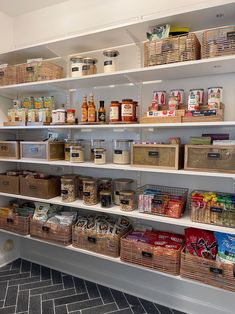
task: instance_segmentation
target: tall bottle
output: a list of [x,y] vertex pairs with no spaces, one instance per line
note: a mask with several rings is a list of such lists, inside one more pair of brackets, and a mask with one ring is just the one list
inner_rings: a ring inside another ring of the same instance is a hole
[[106,111],[104,107],[104,102],[102,99],[100,102],[100,107],[98,111],[98,122],[105,123],[106,121]]
[[83,101],[81,109],[82,109],[81,112],[82,110],[81,115],[81,122],[87,122],[88,120],[88,109],[87,98],[85,95],[83,98]]
[[90,95],[90,99],[88,107],[88,122],[96,122],[96,109],[94,101],[94,98],[92,94]]

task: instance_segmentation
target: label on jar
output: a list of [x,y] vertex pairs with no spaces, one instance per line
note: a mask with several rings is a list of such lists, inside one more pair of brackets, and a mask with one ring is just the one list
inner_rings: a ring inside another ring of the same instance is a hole
[[129,205],[129,200],[121,200],[120,203],[124,205]]
[[79,67],[73,67],[72,70],[72,72],[75,72],[79,71]]
[[124,152],[121,150],[114,150],[114,153],[117,154],[122,154]]
[[82,67],[82,71],[86,71],[90,69],[90,66],[88,65],[83,65]]
[[95,159],[102,159],[102,155],[100,154],[95,154]]
[[73,158],[77,158],[76,157],[78,158],[79,157],[79,153],[73,153],[71,154]]
[[133,117],[133,104],[122,104],[121,107],[121,111],[122,117]]
[[111,122],[113,120],[119,120],[119,108],[117,107],[110,107],[110,118]]
[[67,195],[68,194],[68,190],[61,190],[61,194],[63,195]]
[[90,192],[83,192],[83,194],[85,197],[89,197],[90,196]]
[[104,61],[104,66],[112,65],[112,60],[107,60],[109,61]]
[[218,274],[222,275],[223,274],[223,270],[218,268],[210,267],[210,272],[215,273],[213,274]]

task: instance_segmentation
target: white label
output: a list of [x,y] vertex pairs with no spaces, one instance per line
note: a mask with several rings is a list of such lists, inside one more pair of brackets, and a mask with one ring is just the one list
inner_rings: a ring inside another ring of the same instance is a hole
[[117,107],[111,107],[110,110],[110,120],[119,120],[119,108]]
[[133,115],[133,105],[131,104],[122,104],[121,108],[122,116],[125,117],[132,117]]

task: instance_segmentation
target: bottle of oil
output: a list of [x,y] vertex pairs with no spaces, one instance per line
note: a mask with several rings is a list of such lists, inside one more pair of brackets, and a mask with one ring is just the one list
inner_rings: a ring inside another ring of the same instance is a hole
[[90,95],[90,99],[88,107],[88,122],[96,122],[96,109],[94,101],[94,98],[92,94]]
[[81,114],[81,122],[87,122],[88,120],[88,109],[87,98],[85,95],[83,98],[83,102],[81,110],[82,111]]
[[104,102],[102,99],[100,102],[100,107],[98,111],[98,122],[103,123],[107,122],[106,121],[106,111],[104,107]]

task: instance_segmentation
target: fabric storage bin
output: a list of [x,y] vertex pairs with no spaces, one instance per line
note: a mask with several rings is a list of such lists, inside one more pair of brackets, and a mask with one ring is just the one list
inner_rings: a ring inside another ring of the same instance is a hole
[[66,246],[71,244],[72,242],[72,226],[66,226],[50,224],[51,223],[31,219],[30,224],[30,235],[33,237],[39,238],[48,241],[54,242]]
[[204,31],[202,35],[202,58],[210,58],[220,56],[230,55],[235,54],[235,26],[228,26],[226,27],[222,27],[214,29]]
[[9,85],[13,85],[18,83],[17,76],[17,68],[16,66],[12,66],[4,65],[5,66],[0,66],[0,86]]
[[59,79],[63,77],[63,69],[62,67],[47,61],[33,61],[33,62],[22,64],[17,65],[17,69],[18,81],[20,83],[24,83],[37,81],[52,80]]
[[32,177],[28,177],[20,176],[20,194],[23,195],[37,198],[48,199],[58,196],[61,194],[61,186],[60,177],[51,177],[47,179],[36,179]]
[[0,192],[14,194],[20,194],[20,183],[19,176],[11,176],[3,174],[0,174]]
[[28,235],[30,226],[29,217],[26,217],[20,216],[17,214],[13,214],[10,216],[4,216],[0,215],[0,228],[6,230],[19,234],[24,235]]
[[219,145],[185,145],[185,164],[184,168],[190,170],[210,171],[227,172],[235,173],[235,145],[229,145],[225,146]]
[[132,147],[131,165],[134,166],[151,167],[167,169],[179,169],[183,164],[183,147],[179,145],[169,144],[133,144]]
[[200,44],[195,34],[194,33],[190,33],[186,35],[175,36],[160,40],[149,41],[144,43],[144,66],[146,67],[177,62],[193,60],[200,59]]
[[18,141],[0,141],[0,158],[13,159],[18,159],[20,158],[20,154],[19,143]]
[[189,254],[182,250],[181,256],[181,260],[180,275],[185,278],[194,280],[220,288],[232,291],[235,291],[235,268],[234,264],[220,262],[215,260],[211,260]]
[[20,142],[21,150],[21,158],[24,159],[30,159],[47,160],[51,161],[56,160],[64,160],[64,143],[62,142]]

